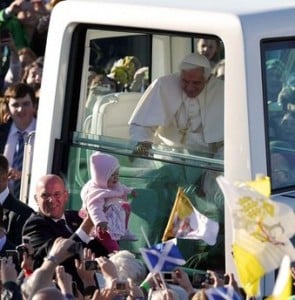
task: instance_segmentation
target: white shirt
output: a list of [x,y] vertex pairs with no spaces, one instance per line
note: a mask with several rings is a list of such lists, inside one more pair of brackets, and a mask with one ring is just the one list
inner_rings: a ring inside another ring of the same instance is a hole
[[[4,155],[7,159],[9,163],[9,166],[12,166],[15,149],[18,141],[18,133],[19,129],[16,127],[14,123],[12,123],[7,140],[4,150]],[[21,132],[24,132],[24,139],[26,140],[27,137],[30,132],[35,131],[36,125],[36,119],[34,118],[28,127],[23,131]]]

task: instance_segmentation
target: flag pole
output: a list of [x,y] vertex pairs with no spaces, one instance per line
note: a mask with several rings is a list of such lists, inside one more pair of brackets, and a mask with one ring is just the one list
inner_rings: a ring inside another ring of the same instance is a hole
[[144,230],[142,226],[140,227],[144,238],[148,247],[149,247],[150,249],[151,245]]
[[[141,230],[144,238],[148,247],[151,248],[151,245],[145,232],[142,226],[141,225]],[[166,290],[167,288],[167,286],[163,276],[161,272],[158,272],[160,278],[163,286]],[[155,279],[155,274],[152,274],[152,277],[157,288],[160,289],[160,286],[156,278]],[[149,271],[152,273],[150,269]]]

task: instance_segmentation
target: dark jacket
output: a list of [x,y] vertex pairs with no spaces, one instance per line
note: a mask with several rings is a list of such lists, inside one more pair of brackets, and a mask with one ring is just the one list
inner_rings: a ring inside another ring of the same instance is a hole
[[16,245],[22,244],[22,233],[23,227],[27,219],[34,213],[33,209],[24,203],[18,200],[16,200],[12,194],[9,194],[2,205],[3,209],[3,222],[7,231],[7,236],[10,241]]
[[[44,258],[48,255],[51,247],[55,239],[59,237],[67,238],[71,238],[78,242],[82,242],[82,243],[85,248],[86,246],[74,232],[76,231],[82,222],[82,220],[79,216],[77,211],[69,210],[65,211],[66,224],[71,228],[73,233],[66,232],[54,221],[51,218],[43,216],[39,214],[33,215],[28,219],[24,226],[23,231],[23,235],[30,237],[31,243],[35,251],[35,267],[39,267],[42,263]],[[73,279],[77,284],[80,291],[83,291],[83,285],[81,280],[78,275],[74,262],[74,256],[65,261],[62,265],[65,267],[65,271],[72,275]],[[106,256],[108,253],[104,247],[95,239],[90,242],[87,246],[89,248],[94,252],[96,256]]]

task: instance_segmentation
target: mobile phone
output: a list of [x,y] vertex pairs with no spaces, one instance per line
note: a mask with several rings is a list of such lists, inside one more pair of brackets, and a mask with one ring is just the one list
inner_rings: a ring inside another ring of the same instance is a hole
[[93,260],[88,260],[86,261],[85,262],[85,269],[88,270],[96,270],[98,269],[98,265],[97,261]]
[[16,267],[17,266],[19,265],[19,255],[17,250],[6,250],[6,254],[7,258],[10,257],[12,257],[12,260]]
[[172,283],[173,282],[172,273],[173,272],[162,272],[163,276],[165,282],[171,282]]

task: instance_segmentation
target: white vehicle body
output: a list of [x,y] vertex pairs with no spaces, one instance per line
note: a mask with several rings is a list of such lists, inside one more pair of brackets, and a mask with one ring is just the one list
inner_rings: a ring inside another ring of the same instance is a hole
[[[48,35],[36,132],[29,198],[29,204],[35,208],[34,193],[34,184],[39,177],[47,173],[59,171],[67,177],[66,173],[61,165],[67,164],[63,151],[57,151],[64,147],[65,141],[72,139],[73,131],[83,131],[82,127],[84,120],[82,112],[85,102],[81,101],[76,104],[77,115],[66,115],[71,101],[77,101],[68,95],[76,95],[77,99],[86,99],[87,88],[86,81],[90,52],[89,41],[97,36],[97,30],[100,30],[100,37],[115,36],[127,35],[126,31],[131,36],[138,32],[152,32],[151,67],[150,81],[160,76],[177,71],[178,65],[184,55],[191,51],[191,44],[181,35],[188,36],[201,35],[218,37],[223,42],[226,65],[224,105],[225,109],[224,135],[224,175],[231,181],[241,181],[253,179],[259,173],[270,175],[265,107],[263,82],[262,47],[263,40],[276,40],[289,38],[294,41],[295,35],[295,1],[247,1],[243,2],[229,1],[204,1],[188,0],[184,1],[160,0],[108,0],[104,1],[96,0],[68,0],[60,2],[53,10]],[[83,38],[77,42],[83,50],[80,65],[80,74],[71,74],[71,65],[77,63],[73,59],[74,43],[73,39],[76,29],[83,24]],[[225,215],[225,261],[227,270],[235,271],[231,258],[231,224]],[[294,207],[294,199],[283,195],[295,191],[295,183],[286,189],[273,191],[273,197]],[[266,295],[271,292],[273,281],[271,275],[263,286],[262,293]],[[69,85],[74,76],[81,76],[81,85]],[[74,124],[75,130],[70,130],[71,125],[63,125],[66,117],[68,124]],[[57,146],[55,141],[62,141]]]

